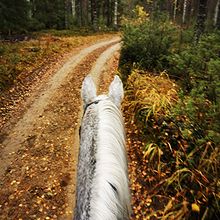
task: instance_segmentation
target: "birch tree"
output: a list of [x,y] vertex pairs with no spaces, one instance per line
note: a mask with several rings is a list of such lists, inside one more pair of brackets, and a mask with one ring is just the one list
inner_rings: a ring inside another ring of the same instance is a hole
[[114,0],[114,23],[113,24],[116,29],[118,26],[118,16],[117,18],[118,14],[118,1],[116,0]]
[[32,18],[32,14],[31,1],[29,0],[25,0],[27,1],[28,9],[28,18],[31,19]]
[[214,26],[218,28],[219,30],[220,28],[220,0],[218,0],[216,4],[214,16]]
[[173,17],[174,22],[176,19],[177,8],[178,0],[174,0],[174,4]]
[[182,23],[185,24],[186,22],[186,14],[187,4],[187,0],[184,0],[183,7],[183,12],[182,19]]
[[0,32],[10,35],[14,32],[19,32],[26,29],[28,22],[28,2],[25,0],[18,0],[20,1],[13,0],[9,1],[7,0],[1,0],[0,5]]
[[72,14],[73,19],[75,19],[76,13],[76,1],[75,0],[71,0],[71,4]]

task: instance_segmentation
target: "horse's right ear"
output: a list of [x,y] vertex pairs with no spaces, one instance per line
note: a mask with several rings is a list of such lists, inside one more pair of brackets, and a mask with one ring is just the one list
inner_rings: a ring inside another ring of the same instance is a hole
[[81,96],[84,103],[84,105],[88,104],[93,101],[96,97],[96,87],[92,78],[89,74],[88,76],[86,76],[82,84]]
[[124,94],[123,85],[121,80],[117,74],[114,78],[114,79],[110,85],[109,90],[109,96],[118,108],[120,108],[121,102],[124,97]]

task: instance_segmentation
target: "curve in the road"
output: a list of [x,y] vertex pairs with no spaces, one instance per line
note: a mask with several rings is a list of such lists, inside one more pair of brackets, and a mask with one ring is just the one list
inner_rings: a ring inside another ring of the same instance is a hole
[[79,54],[75,55],[68,60],[60,70],[55,73],[50,79],[45,88],[39,95],[21,119],[17,122],[12,130],[8,132],[8,135],[2,144],[3,148],[2,151],[1,160],[2,162],[0,168],[0,178],[4,173],[5,169],[6,169],[10,162],[9,157],[12,152],[16,152],[19,148],[20,144],[27,138],[30,131],[33,127],[36,121],[43,112],[55,92],[65,81],[67,77],[71,72],[82,60],[84,58],[95,50],[108,45],[116,43],[116,45],[120,41],[120,37],[116,37],[111,40],[103,41],[86,48],[82,50]]

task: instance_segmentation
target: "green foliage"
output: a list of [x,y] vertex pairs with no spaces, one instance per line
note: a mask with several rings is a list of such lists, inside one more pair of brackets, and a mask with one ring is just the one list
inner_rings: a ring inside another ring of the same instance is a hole
[[[65,1],[59,0],[54,0],[42,1],[38,0],[29,2],[25,0],[21,0],[17,1],[13,0],[8,1],[6,0],[2,0],[0,4],[0,30],[1,34],[6,35],[25,33],[28,31],[34,31],[41,30],[47,28],[51,28],[62,29],[66,28],[65,23],[66,18],[65,16],[67,13],[65,7]],[[71,18],[68,18],[68,22],[70,23]]]
[[[171,80],[163,76],[151,76],[145,72],[132,71],[127,82],[127,98],[125,108],[129,109],[130,114],[136,115],[133,119],[142,134],[141,140],[146,139],[146,145],[143,156],[148,161],[146,165],[148,172],[153,172],[149,175],[156,176],[158,182],[154,183],[157,187],[157,193],[149,196],[153,198],[159,195],[169,198],[172,197],[176,201],[169,205],[169,211],[165,205],[164,211],[158,209],[158,216],[161,212],[172,216],[176,220],[181,213],[181,219],[192,219],[195,214],[193,210],[197,208],[197,216],[200,220],[204,216],[209,219],[214,218],[219,215],[218,184],[218,180],[220,152],[219,150],[220,140],[220,115],[219,106],[216,106],[206,98],[203,93],[199,93],[196,88],[191,90],[191,92],[187,97],[181,89],[177,100],[177,88]],[[150,181],[148,185],[152,188]]]
[[[11,36],[26,34],[30,31],[30,32],[43,30],[48,29],[55,29],[59,30],[72,29],[76,27],[87,27],[94,28],[95,23],[98,27],[94,29],[97,31],[106,31],[113,27],[116,31],[119,25],[113,25],[114,21],[114,2],[108,2],[108,4],[105,3],[104,0],[90,5],[91,2],[86,0],[82,3],[81,1],[59,0],[48,0],[44,1],[40,0],[21,0],[17,1],[13,0],[0,0],[0,38],[7,39]],[[122,8],[122,2],[118,2],[118,18]]]
[[198,93],[203,94],[211,101],[216,103],[220,101],[219,98],[219,87],[220,77],[219,73],[220,69],[220,60],[219,56],[220,46],[220,33],[219,32],[211,34],[202,37],[197,45],[193,45],[189,44],[185,49],[183,49],[179,52],[175,52],[169,55],[168,59],[169,61],[169,65],[168,72],[173,76],[179,79],[182,84],[183,88],[185,92],[190,92],[192,89]]
[[13,0],[7,1],[9,0],[1,0],[0,5],[0,32],[7,34],[11,34],[13,32],[24,32],[27,26],[28,22],[28,4],[26,0],[18,0],[20,1]]
[[59,0],[51,1],[52,0],[46,1],[42,1],[39,0],[35,1],[35,11],[33,15],[33,18],[37,20],[40,23],[38,24],[43,24],[46,29],[50,28],[63,29],[65,26],[65,6],[64,1]]
[[35,18],[31,18],[29,21],[28,26],[28,30],[33,31],[39,31],[43,29],[45,29],[45,24],[44,23],[39,21],[39,20]]
[[[135,116],[134,121],[143,135],[141,139],[146,138],[146,146],[144,150],[144,157],[148,159],[147,169],[152,171],[152,175],[159,174],[157,185],[162,196],[172,197],[176,204],[168,199],[167,204],[162,212],[167,216],[173,216],[173,219],[192,219],[196,216],[200,219],[216,219],[220,212],[219,205],[219,183],[218,176],[220,164],[220,153],[219,149],[220,143],[220,62],[219,54],[220,50],[220,32],[203,35],[200,39],[197,45],[193,44],[191,30],[180,31],[179,39],[176,38],[177,34],[168,26],[166,36],[161,28],[160,23],[153,26],[154,22],[148,21],[137,25],[127,25],[124,32],[122,52],[120,64],[128,68],[126,73],[122,67],[122,77],[126,79],[127,95],[130,102],[129,107]],[[172,99],[176,95],[161,89],[170,83],[164,82],[157,83],[149,77],[149,73],[142,71],[140,75],[136,74],[131,70],[135,63],[139,69],[144,69],[150,71],[157,71],[166,69],[166,73],[171,77],[176,79],[181,88],[177,99]],[[149,79],[143,82],[144,77]]]
[[[168,63],[167,57],[170,53],[170,49],[174,41],[175,31],[176,31],[175,27],[168,22],[148,21],[138,24],[129,24],[125,26],[123,34],[123,43],[121,52],[120,63],[121,67],[125,69],[125,68],[129,69],[135,66],[140,68],[149,70],[154,71],[154,70],[159,71],[163,70],[167,67]],[[130,74],[127,72],[125,71],[125,74]]]
[[179,99],[178,103],[173,110],[173,116],[175,119],[181,117],[185,119],[178,121],[179,128],[183,131],[186,130],[191,134],[190,137],[191,138],[190,142],[194,141],[194,145],[196,146],[203,142],[210,141],[216,145],[216,146],[220,144],[220,132],[219,134],[220,126],[220,116],[219,118],[220,113],[219,106],[213,104],[208,100],[204,96],[204,94],[198,94],[197,89],[193,89],[190,94],[190,96],[185,96],[183,100]]

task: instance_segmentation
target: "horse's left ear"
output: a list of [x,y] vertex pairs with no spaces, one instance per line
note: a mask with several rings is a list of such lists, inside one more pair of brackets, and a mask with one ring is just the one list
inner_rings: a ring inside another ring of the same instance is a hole
[[117,74],[114,78],[114,79],[110,85],[109,90],[109,96],[113,101],[118,108],[120,107],[123,97],[124,99],[124,94],[123,85],[121,80]]
[[88,104],[93,101],[96,97],[97,96],[96,93],[96,87],[92,78],[89,74],[88,76],[86,76],[82,84],[81,96],[84,103],[84,105]]

